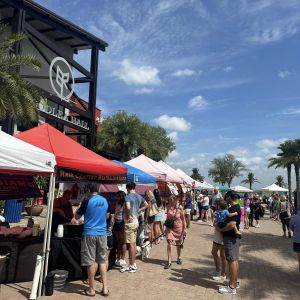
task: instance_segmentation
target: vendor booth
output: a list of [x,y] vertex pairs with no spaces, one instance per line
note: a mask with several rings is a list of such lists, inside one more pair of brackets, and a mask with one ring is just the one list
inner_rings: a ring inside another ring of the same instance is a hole
[[[22,195],[31,196],[32,190],[32,186],[30,182],[30,176],[35,175],[50,175],[50,185],[52,188],[54,181],[54,168],[56,164],[55,156],[53,154],[36,147],[0,131],[0,174],[6,175],[1,177],[1,192],[0,199],[8,199],[9,195],[16,196],[16,192],[20,198]],[[12,237],[5,237],[0,234],[0,254],[10,253],[9,257],[6,261],[2,276],[2,282],[11,282],[33,280],[35,262],[37,254],[41,252],[43,240],[41,237],[29,237],[25,239],[20,239]],[[53,200],[53,194],[50,193],[50,201]],[[45,225],[47,229],[48,223]]]
[[288,192],[288,189],[284,188],[283,188],[279,186],[274,183],[270,185],[261,189],[264,192],[271,192],[269,193],[276,192]]
[[240,193],[251,193],[254,191],[246,187],[240,186],[236,185],[238,186],[234,186],[230,189],[232,190]]
[[[123,166],[121,166],[102,157],[84,147],[48,124],[44,124],[21,133],[16,136],[19,139],[53,153],[55,156],[57,166],[56,175],[56,182],[80,182],[84,181],[91,182],[107,183],[114,182],[122,183],[126,182],[127,169]],[[79,276],[77,268],[81,271],[80,264],[76,259],[80,256],[80,236],[67,239],[68,238],[59,239],[58,251],[61,253],[68,253],[63,249],[73,249],[73,254],[65,254],[63,261],[69,260],[70,264],[67,264],[73,269],[70,271]],[[45,262],[42,261],[41,279],[39,283],[39,296],[41,293],[41,286],[45,279],[48,271],[49,255],[51,242],[51,247],[57,249],[52,244],[55,243],[55,238],[51,239],[51,229],[53,209],[53,201],[49,203],[48,215],[49,224],[45,233],[46,240],[44,244]],[[56,259],[50,259],[50,268],[56,268]],[[74,249],[73,248],[74,245],[78,245]],[[75,249],[76,254],[74,254]],[[64,248],[60,247],[65,246]]]

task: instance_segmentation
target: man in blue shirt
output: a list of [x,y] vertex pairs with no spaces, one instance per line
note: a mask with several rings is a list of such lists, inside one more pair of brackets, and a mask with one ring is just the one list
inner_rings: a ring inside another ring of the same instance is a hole
[[98,194],[98,189],[96,184],[89,184],[87,187],[88,198],[84,200],[75,215],[75,219],[79,219],[84,215],[84,227],[83,236],[81,244],[81,262],[82,266],[87,266],[89,289],[84,291],[87,296],[95,296],[95,292],[94,277],[99,263],[100,272],[103,284],[103,288],[101,292],[102,296],[108,296],[106,259],[107,251],[107,217],[108,203],[106,199]]

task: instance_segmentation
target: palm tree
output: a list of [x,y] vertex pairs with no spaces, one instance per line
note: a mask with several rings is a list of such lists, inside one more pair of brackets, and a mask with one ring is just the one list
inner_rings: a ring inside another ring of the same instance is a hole
[[[290,140],[289,140],[282,143],[278,146],[278,148],[281,152],[277,154],[277,157],[270,158],[268,167],[271,168],[269,167],[275,166],[275,168],[281,167],[282,168],[287,168],[288,187],[289,201],[291,201],[292,197],[291,176],[292,165],[294,164],[295,160],[295,155],[294,151],[295,145],[294,141]],[[296,179],[297,181],[297,177],[296,175]],[[296,172],[296,167],[295,170]]]
[[255,182],[257,183],[261,183],[258,181],[259,180],[255,178],[253,173],[251,172],[249,172],[246,179],[242,180],[241,183],[245,184],[249,184],[250,191],[251,189],[252,191],[252,187]]
[[246,170],[246,169],[243,163],[236,159],[235,158],[232,154],[226,154],[225,156],[220,158],[216,158],[211,162],[211,166],[208,171],[208,175],[213,178],[214,182],[217,182],[222,184],[223,186],[226,182],[230,188],[230,186],[234,177],[238,177],[241,176],[241,172]]
[[284,180],[283,176],[279,175],[276,177],[276,182],[274,183],[281,187],[285,187],[286,185],[284,181]]
[[106,118],[102,123],[100,130],[100,142],[97,146],[98,150],[103,150],[114,151],[120,154],[121,161],[125,161],[131,158],[138,142],[140,137],[139,130],[140,121],[137,115],[128,115],[125,111],[121,111],[113,116]]
[[0,24],[0,87],[1,85],[0,94],[0,119],[4,119],[5,117],[9,117],[15,120],[20,124],[28,125],[33,121],[37,121],[38,115],[37,106],[41,99],[42,98],[39,90],[33,86],[30,82],[23,79],[19,73],[20,68],[24,67],[28,67],[37,71],[39,71],[41,67],[41,62],[32,55],[14,55],[14,47],[27,37],[23,34],[18,34],[14,33],[7,35],[7,26],[1,23]]

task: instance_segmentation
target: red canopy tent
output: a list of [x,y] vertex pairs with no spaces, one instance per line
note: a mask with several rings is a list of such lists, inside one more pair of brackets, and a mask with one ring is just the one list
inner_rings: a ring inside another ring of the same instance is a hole
[[23,132],[16,135],[16,137],[24,141],[54,154],[56,159],[56,166],[91,174],[108,175],[112,176],[115,175],[127,175],[127,168],[117,164],[91,151],[48,124],[46,123],[39,126]]

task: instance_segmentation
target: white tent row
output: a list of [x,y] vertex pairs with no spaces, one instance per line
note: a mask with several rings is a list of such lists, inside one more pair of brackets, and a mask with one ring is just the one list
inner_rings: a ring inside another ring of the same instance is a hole
[[289,190],[285,188],[283,188],[279,186],[274,183],[270,185],[261,189],[262,191],[273,192],[286,192]]
[[[51,222],[48,220],[51,218],[50,211],[53,206],[54,196],[54,169],[56,165],[56,160],[54,154],[48,152],[25,142],[7,134],[0,130],[0,173],[10,174],[12,175],[16,174],[31,175],[50,175],[49,198],[49,206],[47,213],[43,246],[43,254],[45,254],[50,245],[50,226]],[[30,299],[35,299],[37,295],[37,290],[39,285],[39,296],[41,293],[41,285],[43,278],[44,259],[42,256],[38,256],[36,270],[34,275]]]
[[240,186],[236,185],[238,186],[234,186],[230,189],[237,192],[246,193],[250,193],[254,191],[246,187]]
[[196,190],[197,189],[206,189],[211,190],[215,187],[206,181],[205,180],[202,182],[197,181],[192,178],[179,168],[175,170],[177,171],[177,173],[183,178],[186,183],[192,186],[194,182]]

